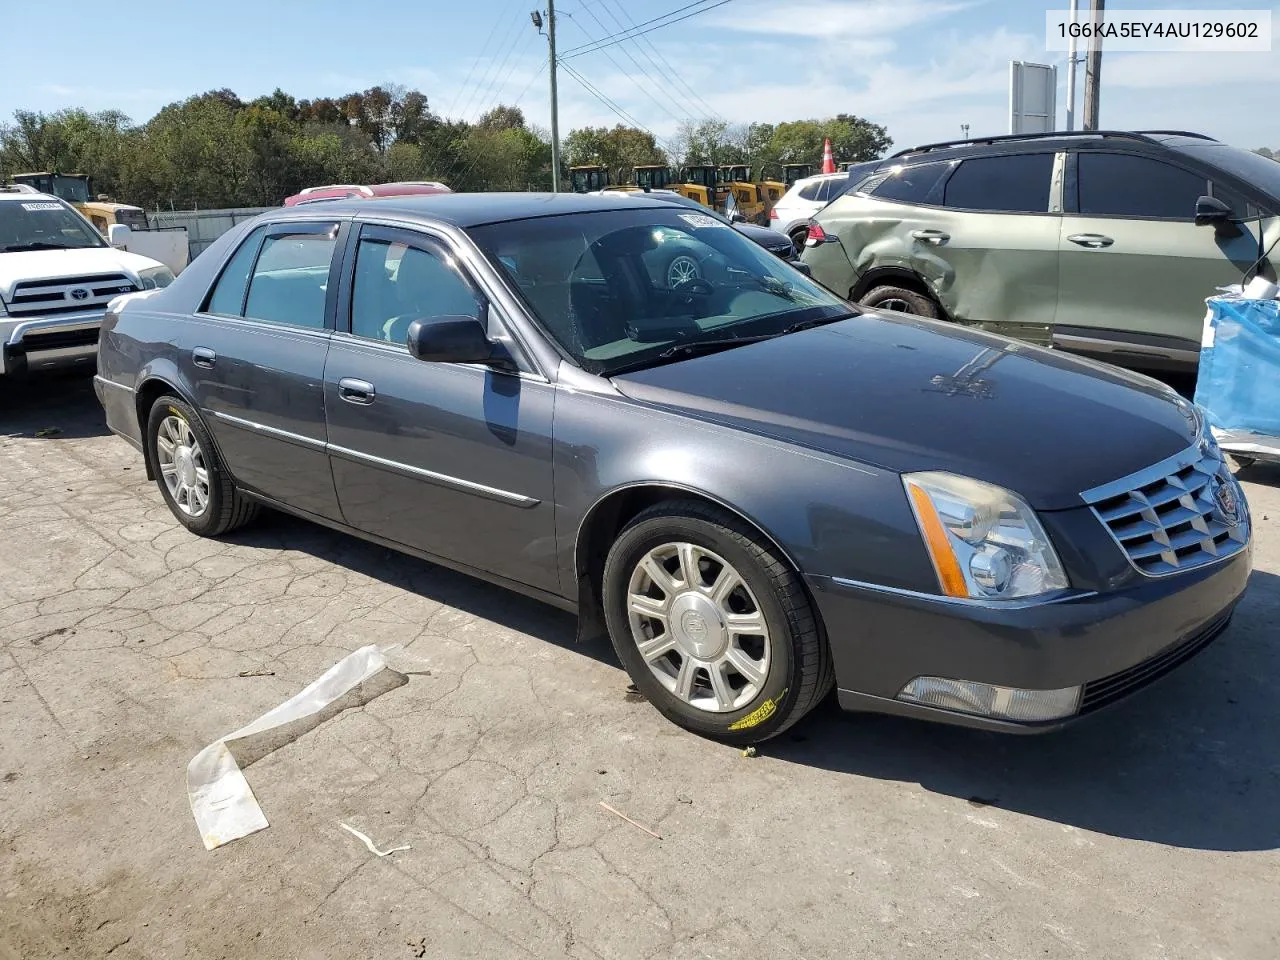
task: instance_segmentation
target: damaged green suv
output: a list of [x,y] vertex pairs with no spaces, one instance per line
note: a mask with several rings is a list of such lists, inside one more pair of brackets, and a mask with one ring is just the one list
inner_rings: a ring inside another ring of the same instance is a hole
[[859,183],[815,216],[802,257],[815,279],[838,294],[876,309],[902,311],[977,325],[994,332],[1143,369],[1193,369],[1198,361],[1204,301],[1218,287],[1237,282],[1261,259],[1263,276],[1276,277],[1265,256],[1280,237],[1280,163],[1192,132],[1093,132],[997,137],[916,147],[853,173]]

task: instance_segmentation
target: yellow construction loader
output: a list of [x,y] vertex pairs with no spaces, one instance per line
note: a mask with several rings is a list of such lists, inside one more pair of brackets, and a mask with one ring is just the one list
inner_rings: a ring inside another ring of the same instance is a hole
[[587,193],[606,189],[609,185],[609,178],[608,171],[600,165],[578,165],[569,168],[571,191],[577,193]]
[[113,202],[103,194],[93,199],[91,178],[84,174],[67,174],[46,171],[16,174],[9,177],[13,182],[27,185],[43,193],[54,195],[66,201],[92,222],[104,238],[112,224],[124,224],[132,229],[145,230],[148,225],[146,214],[140,207]]
[[719,184],[725,196],[720,206],[721,211],[725,212],[729,205],[729,195],[732,194],[734,211],[742,216],[748,221],[767,226],[767,207],[761,186],[751,180],[751,168],[746,165],[724,165],[719,168]]
[[707,165],[694,165],[681,168],[677,182],[668,183],[667,188],[712,209],[719,209],[719,202],[721,198],[721,192],[718,188],[718,172],[715,166]]

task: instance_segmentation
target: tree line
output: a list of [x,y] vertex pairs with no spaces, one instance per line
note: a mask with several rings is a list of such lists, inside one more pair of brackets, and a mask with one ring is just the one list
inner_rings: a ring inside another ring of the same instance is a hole
[[[552,176],[550,134],[528,121],[517,106],[498,105],[473,122],[447,118],[430,109],[425,93],[388,84],[334,98],[298,99],[280,90],[247,102],[228,89],[211,91],[168,105],[141,125],[117,110],[91,112],[74,107],[50,113],[16,110],[12,123],[0,124],[0,180],[16,173],[47,170],[91,175],[95,192],[150,209],[216,208],[275,205],[305,187],[330,183],[369,183],[412,180],[441,180],[457,191],[549,190]],[[640,164],[752,163],[757,169],[790,161],[820,164],[823,140],[831,138],[837,160],[859,161],[881,156],[892,143],[883,127],[850,114],[777,124],[731,124],[721,120],[685,121],[670,140],[660,142],[650,131],[624,126],[572,129],[563,142],[562,166],[599,163],[619,178]]]

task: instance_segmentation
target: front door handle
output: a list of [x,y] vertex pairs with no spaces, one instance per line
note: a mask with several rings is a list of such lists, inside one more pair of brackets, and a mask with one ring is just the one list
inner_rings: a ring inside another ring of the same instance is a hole
[[374,385],[366,381],[352,378],[342,378],[338,384],[339,398],[350,403],[363,404],[371,404],[377,395]]
[[949,240],[951,235],[943,231],[932,229],[913,230],[911,236],[915,239],[925,243],[939,245]]
[[1078,234],[1067,237],[1068,240],[1081,246],[1092,248],[1103,248],[1111,246],[1114,242],[1112,238],[1099,234],[1087,233],[1085,234]]
[[195,347],[192,351],[192,360],[195,365],[204,368],[212,368],[216,360],[216,354],[214,350],[206,347]]

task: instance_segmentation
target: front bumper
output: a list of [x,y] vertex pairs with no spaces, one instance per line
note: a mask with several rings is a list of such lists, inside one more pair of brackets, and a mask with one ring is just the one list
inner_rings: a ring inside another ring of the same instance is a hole
[[96,310],[50,316],[0,317],[0,375],[10,376],[75,367],[93,368],[96,360],[99,332],[106,309],[100,307]]
[[[841,706],[845,709],[899,714],[1007,732],[1036,732],[1052,730],[1121,699],[1153,681],[1203,649],[1222,632],[1246,586],[1251,570],[1251,546],[1227,560],[1179,575],[1148,579],[1116,592],[1075,594],[1048,603],[970,603],[817,576],[806,577],[824,622],[834,658]],[[1018,723],[895,700],[906,684],[925,675],[1033,690],[1051,690],[1080,685],[1085,689],[1077,713],[1070,717],[1037,723]]]

